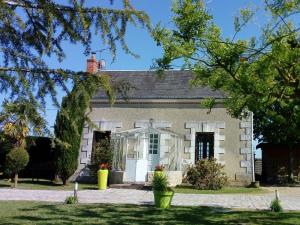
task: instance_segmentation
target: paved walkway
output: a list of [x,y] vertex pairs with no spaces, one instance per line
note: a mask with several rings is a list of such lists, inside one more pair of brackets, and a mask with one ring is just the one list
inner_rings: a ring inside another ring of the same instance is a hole
[[[260,194],[220,194],[216,195],[210,194],[182,194],[176,193],[173,199],[172,205],[191,206],[209,206],[231,208],[256,209],[268,209],[271,201],[274,199],[274,193]],[[109,189],[104,191],[92,190],[78,191],[79,202],[84,203],[107,203],[130,204],[153,204],[153,195],[152,191],[135,190],[127,189]],[[29,190],[20,189],[0,189],[0,200],[17,200],[40,201],[59,202],[63,202],[67,196],[73,195],[72,191]],[[282,191],[279,187],[280,199],[285,210],[300,210],[300,188],[282,189]]]

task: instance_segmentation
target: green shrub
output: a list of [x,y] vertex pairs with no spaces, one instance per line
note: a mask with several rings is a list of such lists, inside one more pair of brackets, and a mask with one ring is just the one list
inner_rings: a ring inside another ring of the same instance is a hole
[[283,210],[282,206],[281,205],[280,200],[277,198],[273,200],[270,205],[270,210],[274,212],[282,212]]
[[110,138],[106,138],[97,143],[93,146],[92,157],[91,163],[90,167],[95,176],[99,168],[99,165],[104,164],[108,164],[109,169],[112,165],[113,157],[113,152],[114,150],[112,140],[108,139]]
[[224,166],[219,163],[217,163],[216,159],[210,158],[212,159],[206,159],[200,160],[194,165],[189,166],[187,170],[187,181],[191,184],[198,189],[212,190],[216,190],[220,189],[227,183],[228,179],[224,171]]
[[65,200],[65,204],[77,204],[78,202],[78,198],[74,196],[68,196]]
[[168,181],[166,174],[163,172],[159,173],[154,173],[154,174],[152,182],[152,186],[154,191],[168,191],[169,188],[168,187],[169,184]]
[[17,187],[18,178],[18,174],[21,170],[25,168],[29,161],[29,155],[27,151],[23,148],[14,148],[6,155],[6,159],[5,166],[7,172],[15,175],[15,187]]

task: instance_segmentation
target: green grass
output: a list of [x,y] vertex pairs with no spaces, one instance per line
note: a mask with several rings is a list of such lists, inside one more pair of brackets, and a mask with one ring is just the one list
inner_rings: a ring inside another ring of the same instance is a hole
[[[20,179],[18,183],[18,188],[20,189],[24,189],[43,190],[73,190],[74,188],[74,183],[69,183],[65,186],[60,183],[55,183],[51,181],[42,179],[38,181],[33,181],[30,179]],[[94,184],[89,184],[79,183],[79,190],[96,190],[98,185]],[[12,183],[5,179],[1,179],[3,180],[0,180],[0,188],[10,188],[12,184]]]
[[44,225],[59,224],[134,224],[199,224],[218,225],[225,224],[229,225],[244,224],[253,224],[262,225],[273,224],[280,225],[278,224],[291,225],[300,224],[300,212],[273,213],[268,211],[232,211],[228,209],[204,207],[173,207],[168,210],[162,211],[150,206],[122,205],[92,204],[82,204],[72,205],[31,202],[0,201],[0,224],[42,224]]
[[261,188],[256,188],[238,187],[225,187],[219,190],[199,190],[194,188],[190,186],[178,186],[174,188],[175,193],[195,194],[261,194],[269,192],[269,191],[266,190]]

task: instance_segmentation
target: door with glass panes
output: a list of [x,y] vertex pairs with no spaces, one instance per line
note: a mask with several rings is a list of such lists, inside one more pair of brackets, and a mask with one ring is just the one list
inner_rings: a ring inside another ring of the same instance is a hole
[[159,134],[158,134],[153,133],[149,134],[149,140],[148,157],[148,170],[150,171],[154,171],[156,166],[159,164]]
[[195,162],[196,162],[199,160],[214,157],[214,133],[207,132],[205,133],[201,132],[197,132],[196,134],[195,141]]

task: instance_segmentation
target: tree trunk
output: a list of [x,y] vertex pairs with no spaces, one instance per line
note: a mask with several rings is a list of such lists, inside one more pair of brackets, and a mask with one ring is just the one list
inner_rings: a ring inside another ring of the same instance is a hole
[[14,182],[14,188],[17,188],[18,180],[18,173],[15,173]]
[[66,185],[67,183],[67,179],[64,179],[63,177],[62,182],[63,180],[63,185]]

